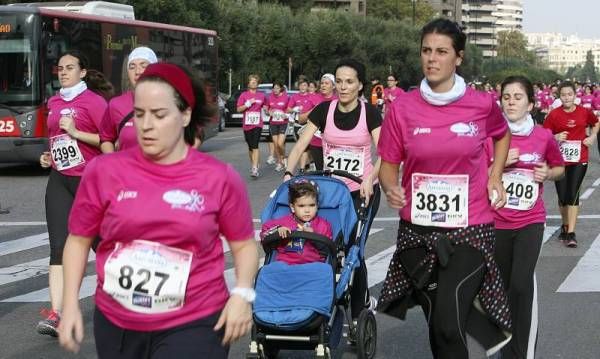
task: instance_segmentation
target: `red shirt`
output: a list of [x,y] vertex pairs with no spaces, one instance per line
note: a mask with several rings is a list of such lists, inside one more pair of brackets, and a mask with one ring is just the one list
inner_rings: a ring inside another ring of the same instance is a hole
[[[594,126],[598,121],[597,117],[591,111],[577,105],[573,112],[566,112],[562,106],[551,111],[546,118],[543,125],[546,128],[550,129],[553,134],[556,134],[564,131],[568,131],[567,140],[575,140],[582,141],[588,136],[586,130],[588,126]],[[588,147],[582,144],[581,147],[581,155],[578,163],[588,163]],[[574,164],[571,162],[566,162],[565,165]]]

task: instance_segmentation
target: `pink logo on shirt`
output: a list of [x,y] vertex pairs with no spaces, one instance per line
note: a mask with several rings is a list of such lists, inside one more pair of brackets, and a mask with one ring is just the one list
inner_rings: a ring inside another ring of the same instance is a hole
[[171,205],[171,209],[183,209],[192,212],[201,212],[204,208],[204,197],[195,190],[191,190],[189,193],[181,190],[169,190],[163,194],[163,200]]
[[459,122],[454,124],[450,127],[450,131],[457,134],[459,136],[467,136],[472,137],[476,136],[479,132],[478,127],[475,123],[471,122],[468,124],[463,122]]

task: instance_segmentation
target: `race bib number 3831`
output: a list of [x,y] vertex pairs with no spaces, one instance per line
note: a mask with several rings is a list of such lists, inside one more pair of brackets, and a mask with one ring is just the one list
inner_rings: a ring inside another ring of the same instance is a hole
[[104,279],[103,290],[124,307],[134,312],[143,313],[165,313],[183,307],[193,253],[191,252],[163,245],[159,243],[142,240],[135,240],[126,244],[118,243],[104,265]]
[[452,228],[468,226],[468,207],[469,175],[440,175],[417,173],[412,174],[411,215],[411,223],[419,225]]

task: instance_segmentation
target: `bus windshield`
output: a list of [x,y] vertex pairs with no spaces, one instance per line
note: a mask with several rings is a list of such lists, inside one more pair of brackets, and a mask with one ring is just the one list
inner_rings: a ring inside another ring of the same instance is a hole
[[34,37],[34,24],[35,14],[12,14],[0,13],[0,104],[12,106],[20,106],[35,105],[40,102],[39,90],[39,72],[37,68],[37,46]]

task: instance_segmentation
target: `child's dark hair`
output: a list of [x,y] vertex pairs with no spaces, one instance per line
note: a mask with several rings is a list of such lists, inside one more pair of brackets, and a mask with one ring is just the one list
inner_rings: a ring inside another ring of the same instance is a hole
[[318,188],[314,182],[306,180],[298,180],[296,181],[292,180],[289,185],[289,191],[288,189],[289,197],[289,203],[292,204],[299,198],[306,196],[313,197],[318,201]]
[[[216,106],[208,101],[204,83],[187,68],[179,66],[188,76],[191,80],[195,99],[195,106],[191,114],[191,119],[189,125],[184,130],[184,139],[187,144],[192,145],[194,144],[196,138],[204,126],[211,121],[216,113]],[[182,112],[186,110],[189,106],[185,99],[180,95],[176,89],[163,79],[157,76],[148,76],[140,79],[137,84],[149,81],[160,82],[164,83],[170,86],[173,90],[176,106]]]

